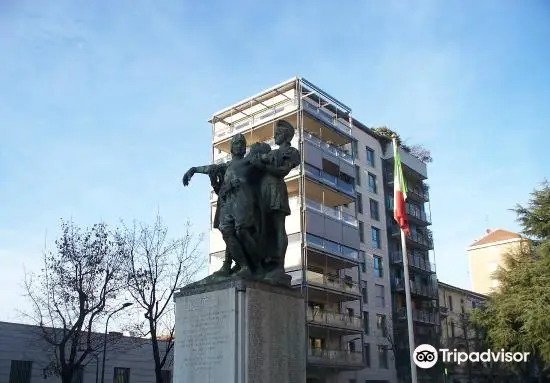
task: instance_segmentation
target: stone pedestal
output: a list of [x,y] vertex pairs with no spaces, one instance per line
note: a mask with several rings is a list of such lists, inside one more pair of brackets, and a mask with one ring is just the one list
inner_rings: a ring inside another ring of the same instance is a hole
[[275,286],[263,283],[235,280],[203,286],[184,288],[175,294],[176,316],[173,380],[176,383],[306,383],[306,338],[304,297],[298,292],[289,288]]

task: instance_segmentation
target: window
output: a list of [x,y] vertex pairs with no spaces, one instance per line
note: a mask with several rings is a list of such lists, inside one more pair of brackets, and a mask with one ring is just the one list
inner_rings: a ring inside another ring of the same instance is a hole
[[363,319],[364,327],[364,331],[366,335],[369,335],[370,328],[369,323],[369,313],[367,312],[363,312]]
[[357,165],[355,166],[355,170],[356,176],[355,174],[356,185],[360,186],[361,184],[361,168]]
[[371,227],[371,243],[372,248],[381,249],[380,229],[377,228],[373,226],[374,227]]
[[370,345],[371,344],[368,343],[364,344],[364,354],[366,367],[371,367],[370,347]]
[[386,315],[381,314],[377,314],[377,328],[382,336],[385,337],[387,336],[387,330]]
[[371,199],[369,200],[370,210],[370,215],[371,219],[379,221],[380,220],[379,213],[379,205],[377,201],[373,199]]
[[385,289],[383,285],[375,284],[376,302],[376,307],[382,308],[385,307]]
[[368,188],[369,192],[376,194],[377,192],[376,176],[369,172],[368,175]]
[[163,383],[172,383],[172,372],[169,370],[162,370],[161,372]]
[[361,289],[362,295],[362,297],[363,303],[368,304],[368,292],[366,282]]
[[352,308],[347,308],[348,315],[349,317],[353,317],[354,315],[354,309]]
[[356,203],[357,205],[357,212],[361,214],[363,213],[363,210],[362,197],[361,193],[357,193]]
[[358,221],[359,235],[361,244],[362,243],[364,243],[364,223],[362,221]]
[[367,272],[366,271],[367,266],[366,263],[366,253],[362,250],[360,250],[360,254],[361,268],[363,273]]
[[349,379],[349,383],[357,383],[357,380],[355,379]]
[[351,145],[352,147],[352,154],[353,158],[357,158],[358,150],[358,145],[357,141],[352,141]]
[[448,300],[449,310],[452,311],[453,311],[453,303],[452,296],[448,296]]
[[383,260],[382,258],[378,256],[374,256],[373,258],[374,262],[374,273],[375,277],[383,278]]
[[325,347],[325,343],[326,343],[324,338],[317,338],[311,337],[309,338],[310,348],[315,349],[324,349]]
[[374,167],[375,167],[375,154],[374,150],[368,147],[366,147],[366,161],[369,166]]
[[354,352],[356,351],[355,346],[355,341],[349,341],[348,344],[349,351],[353,353]]
[[114,370],[114,383],[129,383],[130,381],[130,370],[129,368],[125,368],[115,367]]
[[32,361],[11,360],[11,363],[9,379],[9,383],[31,383],[32,367]]
[[454,338],[455,336],[455,323],[453,322],[451,322],[451,337]]
[[388,358],[387,347],[384,345],[380,345],[378,346],[379,356],[379,368],[388,369]]

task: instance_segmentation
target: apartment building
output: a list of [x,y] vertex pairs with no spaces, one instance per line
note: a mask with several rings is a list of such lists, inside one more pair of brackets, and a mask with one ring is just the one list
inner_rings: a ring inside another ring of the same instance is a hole
[[[439,295],[439,299],[441,318],[441,347],[451,349],[468,352],[482,351],[483,343],[483,334],[470,322],[470,315],[473,309],[480,308],[487,299],[487,296],[438,281]],[[447,369],[448,381],[457,383],[468,382],[482,382],[491,372],[490,368],[479,364],[466,363],[461,365],[453,363],[449,363],[445,366]]]
[[[302,163],[286,177],[292,212],[285,223],[289,241],[285,265],[287,273],[292,277],[292,286],[303,291],[307,300],[308,359],[307,364],[308,383],[397,382],[393,354],[391,267],[388,226],[393,222],[386,209],[386,162],[391,161],[391,147],[388,140],[376,134],[352,116],[352,109],[303,78],[293,78],[214,114],[212,118],[212,159],[215,164],[230,160],[230,138],[237,133],[245,134],[248,145],[258,142],[273,143],[275,121],[285,119],[297,129],[292,145],[301,151]],[[224,255],[225,246],[219,231],[212,229],[210,236],[210,273],[220,268]],[[211,212],[214,217],[216,194],[211,194]],[[425,164],[422,175],[426,178]]]
[[[21,383],[44,382],[46,378],[49,383],[61,382],[61,378],[50,373],[49,367],[55,352],[51,345],[45,341],[41,335],[42,331],[40,327],[18,323],[0,322],[0,382]],[[112,332],[108,334],[108,344],[105,355],[105,374],[102,373],[103,352],[99,352],[92,357],[87,359],[84,366],[78,370],[74,377],[74,383],[97,383],[101,381],[119,383],[150,383],[155,381],[154,363],[150,339],[124,336],[120,333]],[[170,354],[163,373],[165,382],[170,383],[172,379],[172,354]],[[93,339],[97,339],[101,343],[104,338],[104,334],[93,334]],[[160,345],[162,351],[165,345],[161,340]]]
[[492,277],[497,268],[503,264],[503,255],[511,251],[515,251],[523,244],[527,244],[527,240],[523,238],[517,233],[501,229],[487,229],[485,235],[474,242],[467,249],[469,264],[469,270],[471,281],[473,291],[480,294],[488,294],[498,287],[498,281]]

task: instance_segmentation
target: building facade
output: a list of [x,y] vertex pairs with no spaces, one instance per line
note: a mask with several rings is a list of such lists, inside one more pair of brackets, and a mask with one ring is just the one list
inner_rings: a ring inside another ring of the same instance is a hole
[[[438,282],[439,290],[439,298],[441,317],[441,348],[469,352],[481,352],[486,351],[483,340],[483,334],[470,322],[470,316],[473,309],[481,308],[487,299],[487,296],[440,282]],[[467,363],[462,364],[450,363],[445,365],[447,372],[447,381],[450,383],[483,382],[493,374],[493,378],[500,377],[504,380],[504,375],[499,375],[499,372],[489,366],[482,363]],[[496,379],[492,381],[504,381]]]
[[[41,327],[16,323],[0,322],[0,383],[28,383],[43,382],[54,383],[61,382],[60,377],[51,374],[50,365],[55,355],[55,350],[44,339],[41,335]],[[74,377],[74,383],[100,383],[103,378],[105,382],[122,383],[150,383],[155,381],[155,371],[151,343],[148,339],[124,336],[119,333],[109,333],[108,338],[108,345],[105,355],[105,373],[103,377],[102,370],[103,351],[99,352],[85,360],[86,365],[77,372]],[[165,381],[169,383],[172,381],[172,355],[169,354],[163,373]],[[100,341],[104,338],[104,334],[93,334]],[[161,340],[160,344],[161,350],[166,346]]]
[[511,251],[515,251],[519,249],[522,244],[527,244],[527,240],[523,238],[517,233],[501,229],[492,230],[488,229],[483,237],[477,240],[467,248],[469,264],[469,270],[471,281],[473,291],[480,294],[488,294],[498,287],[498,281],[492,277],[497,268],[503,265],[503,256]]
[[[230,160],[230,140],[235,133],[245,134],[248,146],[259,141],[273,144],[275,121],[285,119],[297,129],[292,144],[301,151],[301,164],[286,177],[292,213],[285,222],[289,243],[285,261],[286,272],[292,277],[292,286],[302,290],[307,300],[308,361],[307,366],[308,383],[397,382],[394,362],[392,320],[393,305],[391,260],[388,239],[394,240],[388,229],[394,221],[387,213],[386,196],[389,191],[385,179],[386,163],[391,160],[391,143],[354,119],[350,108],[303,78],[294,78],[240,102],[215,114],[212,118],[212,161],[218,163]],[[210,235],[210,273],[219,269],[223,261],[225,246],[219,231],[212,228]],[[425,165],[411,156],[407,160],[411,169],[421,168],[422,180],[426,178]],[[212,221],[215,213],[216,194],[211,194]],[[395,282],[396,292],[403,285]]]

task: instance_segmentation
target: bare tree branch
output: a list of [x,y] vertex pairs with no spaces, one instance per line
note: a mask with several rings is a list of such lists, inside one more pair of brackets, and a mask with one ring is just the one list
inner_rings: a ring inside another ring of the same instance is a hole
[[162,370],[168,361],[173,349],[174,332],[173,303],[173,295],[177,289],[189,283],[204,265],[204,260],[199,251],[199,247],[203,239],[203,235],[192,234],[190,222],[186,224],[184,237],[171,240],[159,214],[151,226],[133,223],[132,227],[125,227],[123,236],[125,260],[124,269],[126,283],[130,296],[135,300],[146,321],[134,323],[134,329],[144,335],[150,336],[155,366],[156,383],[162,383]]

